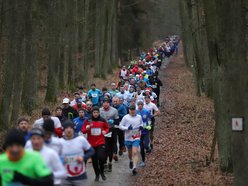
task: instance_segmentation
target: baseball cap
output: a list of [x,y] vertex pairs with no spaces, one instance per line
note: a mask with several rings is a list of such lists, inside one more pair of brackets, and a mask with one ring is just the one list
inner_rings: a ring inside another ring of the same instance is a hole
[[63,100],[63,104],[66,103],[70,103],[70,100],[68,98],[64,98]]
[[76,101],[76,103],[82,103],[82,98],[77,98]]
[[37,135],[43,137],[44,137],[44,130],[40,128],[34,128],[30,130],[30,136]]

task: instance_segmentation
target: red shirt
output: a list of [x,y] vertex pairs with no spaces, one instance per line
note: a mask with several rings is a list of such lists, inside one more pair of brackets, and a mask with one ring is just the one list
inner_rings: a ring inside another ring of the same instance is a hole
[[[93,121],[95,120],[87,119],[85,122],[81,130],[83,133],[87,133],[87,139],[93,148],[94,147],[101,145],[104,145],[105,143],[105,138],[103,134],[102,133],[104,130],[107,134],[109,132],[109,128],[108,124],[105,119],[101,118],[98,119],[100,120]],[[87,126],[90,125],[90,127],[87,131],[86,129],[86,125]]]

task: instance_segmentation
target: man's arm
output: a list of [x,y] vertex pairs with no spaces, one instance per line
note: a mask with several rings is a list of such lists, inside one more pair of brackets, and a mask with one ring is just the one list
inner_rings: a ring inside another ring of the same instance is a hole
[[20,173],[16,171],[15,170],[14,175],[13,181],[17,181],[20,182],[25,185],[36,186],[44,186],[44,185],[48,186],[52,186],[54,185],[53,182],[53,174],[52,174],[45,176],[37,178],[31,178]]

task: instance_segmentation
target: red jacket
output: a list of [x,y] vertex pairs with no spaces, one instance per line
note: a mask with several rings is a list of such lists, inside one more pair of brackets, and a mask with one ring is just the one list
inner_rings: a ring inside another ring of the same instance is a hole
[[[109,129],[108,124],[105,119],[101,118],[95,120],[89,119],[86,120],[81,130],[84,134],[87,133],[87,138],[92,147],[94,147],[105,144],[105,138],[103,134],[102,133],[104,130],[107,134],[109,131]],[[86,126],[90,125],[90,127],[87,131]]]

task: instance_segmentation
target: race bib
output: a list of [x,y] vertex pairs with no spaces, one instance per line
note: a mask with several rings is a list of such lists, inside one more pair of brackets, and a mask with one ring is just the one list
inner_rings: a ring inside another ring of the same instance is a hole
[[67,171],[69,177],[73,177],[81,175],[85,173],[85,164],[84,162],[80,164],[78,162],[77,164],[76,158],[81,155],[77,154],[79,155],[66,155],[64,158],[64,163],[66,167]]
[[97,97],[97,94],[95,92],[93,95],[92,93],[92,97]]
[[96,136],[102,135],[101,134],[101,128],[91,128],[91,135]]
[[130,132],[132,136],[133,141],[135,139],[140,139],[141,134],[140,136],[140,130],[138,129],[134,130],[130,130],[132,131]]

